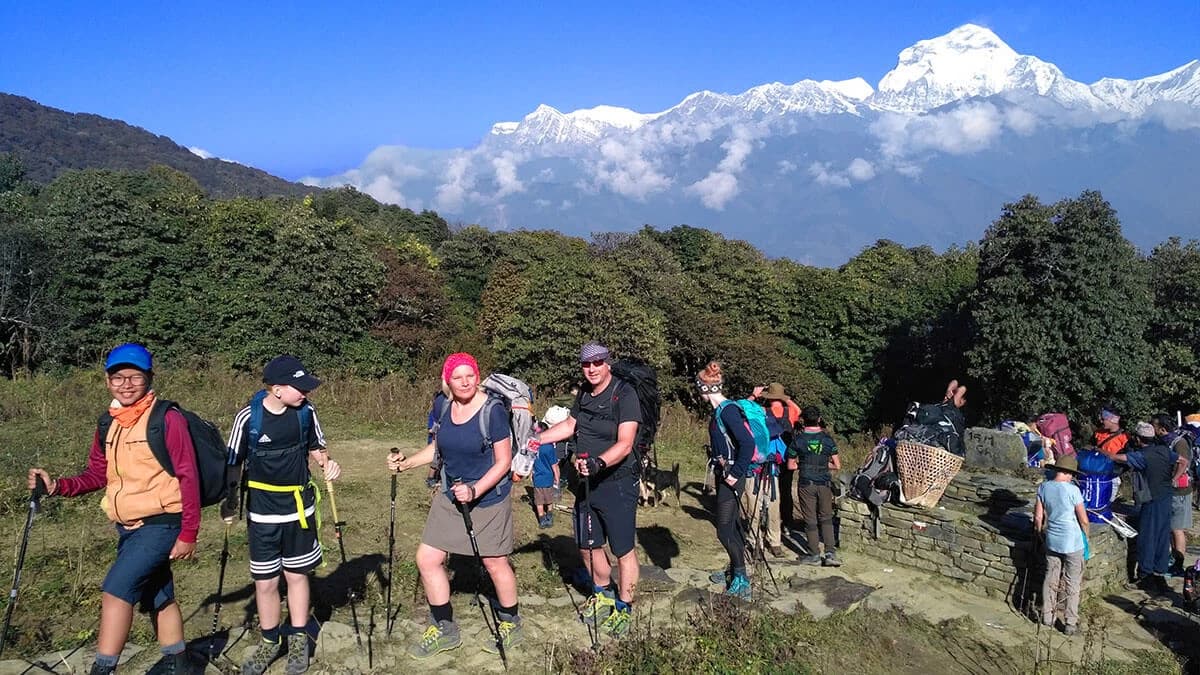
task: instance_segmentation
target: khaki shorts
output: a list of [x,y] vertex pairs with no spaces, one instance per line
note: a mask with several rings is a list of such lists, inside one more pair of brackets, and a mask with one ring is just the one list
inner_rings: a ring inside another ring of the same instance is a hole
[[557,500],[558,493],[556,489],[552,487],[534,487],[534,501],[535,505],[544,505],[546,506],[554,504]]
[[[449,553],[472,556],[473,552],[462,515],[455,504],[442,492],[438,491],[433,497],[426,524],[421,539],[422,543]],[[513,548],[512,502],[506,499],[486,507],[474,506],[470,512],[481,557],[497,557],[511,555]]]
[[1193,513],[1192,494],[1180,495],[1177,494],[1172,496],[1171,507],[1170,530],[1190,530],[1193,525]]

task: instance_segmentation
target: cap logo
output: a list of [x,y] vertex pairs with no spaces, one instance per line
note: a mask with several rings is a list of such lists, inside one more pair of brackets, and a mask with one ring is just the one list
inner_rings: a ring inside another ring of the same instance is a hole
[[305,375],[305,371],[303,370],[298,370],[293,373],[292,377],[295,379],[301,378]]

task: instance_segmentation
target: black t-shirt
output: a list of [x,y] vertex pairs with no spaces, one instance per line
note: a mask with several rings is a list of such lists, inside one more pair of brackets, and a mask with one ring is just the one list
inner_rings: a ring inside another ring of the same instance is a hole
[[832,477],[828,466],[832,456],[838,454],[838,450],[834,441],[825,431],[805,429],[792,440],[791,453],[799,458],[799,476],[801,480],[824,484],[831,482]]
[[[611,447],[617,441],[617,431],[620,424],[631,421],[641,423],[642,419],[639,401],[633,387],[613,376],[608,387],[596,395],[582,391],[571,408],[570,414],[576,421],[576,453],[597,456]],[[623,460],[618,466],[633,465]]]
[[[289,407],[282,414],[275,414],[264,408],[262,412],[262,426],[254,453],[249,452],[249,431],[251,408],[247,406],[236,415],[228,444],[234,465],[248,461],[245,469],[247,480],[281,486],[298,485],[305,486],[302,494],[306,517],[311,517],[316,500],[312,487],[308,485],[310,479],[308,451],[327,447],[314,407],[309,409],[310,414],[306,436],[302,439],[298,409]],[[259,489],[250,489],[248,508],[251,520],[258,522],[287,522],[299,520],[294,493],[270,492]]]

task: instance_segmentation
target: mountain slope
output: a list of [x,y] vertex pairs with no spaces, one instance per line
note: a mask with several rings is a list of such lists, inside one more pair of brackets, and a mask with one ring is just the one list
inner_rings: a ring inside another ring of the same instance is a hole
[[207,192],[216,197],[289,195],[298,196],[312,192],[314,188],[283,180],[258,169],[217,159],[203,159],[170,139],[118,121],[87,113],[71,113],[42,105],[28,98],[0,93],[0,152],[15,154],[21,159],[29,179],[45,184],[66,170],[93,168],[120,170],[143,170],[157,164],[166,165],[191,175]]

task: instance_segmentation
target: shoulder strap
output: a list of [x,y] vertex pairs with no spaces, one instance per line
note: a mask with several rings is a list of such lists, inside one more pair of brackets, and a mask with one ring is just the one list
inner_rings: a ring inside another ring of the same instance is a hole
[[248,450],[247,460],[257,449],[258,441],[262,431],[264,406],[263,403],[267,394],[266,390],[261,390],[252,396],[249,403],[250,413],[247,432]]
[[297,410],[298,421],[299,423],[301,444],[305,446],[304,448],[306,452],[311,448],[307,447],[308,434],[313,415],[313,406],[306,400],[304,404]]
[[107,437],[113,421],[111,414],[107,410],[99,416],[97,424],[97,435],[102,449],[106,446]]
[[480,410],[478,416],[480,431],[483,441],[483,451],[492,451],[495,440],[491,438],[489,427],[490,416],[493,409],[496,405],[502,405],[502,402],[495,396],[488,394],[487,398]]
[[157,399],[154,404],[149,414],[150,416],[147,427],[147,441],[153,455],[163,469],[171,476],[175,477],[175,470],[165,442],[165,415],[168,410],[177,406],[174,402],[164,399]]

